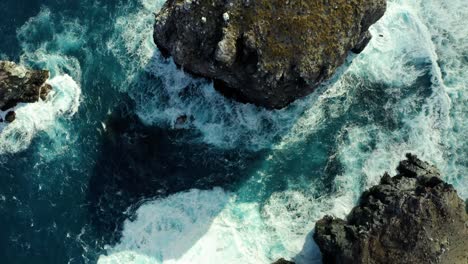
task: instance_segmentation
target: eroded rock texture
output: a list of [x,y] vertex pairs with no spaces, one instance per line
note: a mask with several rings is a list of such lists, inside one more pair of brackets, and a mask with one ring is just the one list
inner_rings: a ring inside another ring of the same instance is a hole
[[359,205],[353,209],[346,220],[338,219],[327,216],[317,222],[314,238],[323,253],[323,263],[360,263],[373,264],[382,263],[416,264],[437,263],[464,264],[468,263],[468,217],[464,201],[459,197],[453,186],[441,180],[439,171],[434,167],[412,155],[408,154],[406,160],[401,162],[398,168],[398,174],[391,178],[387,173],[383,176],[379,185],[373,187],[362,195]]
[[40,98],[45,100],[52,87],[48,84],[45,83],[49,77],[49,72],[45,70],[32,70],[8,61],[0,61],[0,109],[3,111],[14,107],[19,103],[28,103],[37,102]]
[[154,41],[165,56],[173,56],[175,62],[185,70],[193,74],[213,79],[216,88],[224,94],[243,102],[248,102],[269,108],[282,108],[296,99],[313,92],[321,82],[331,77],[339,66],[343,64],[349,51],[360,53],[371,39],[367,29],[384,14],[386,7],[386,0],[218,0],[168,0],[157,15],[154,30]]

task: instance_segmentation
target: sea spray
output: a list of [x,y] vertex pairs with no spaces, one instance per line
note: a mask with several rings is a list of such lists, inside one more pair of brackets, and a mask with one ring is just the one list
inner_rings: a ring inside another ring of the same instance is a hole
[[64,129],[58,123],[60,118],[70,118],[77,112],[80,101],[81,90],[77,83],[68,75],[60,75],[47,82],[54,88],[50,93],[46,101],[41,100],[35,103],[23,104],[15,110],[16,114],[16,120],[10,124],[4,127],[0,134],[0,154],[9,153],[15,153],[27,149],[35,135],[39,132],[43,131],[48,133],[52,130],[58,129],[59,130]]

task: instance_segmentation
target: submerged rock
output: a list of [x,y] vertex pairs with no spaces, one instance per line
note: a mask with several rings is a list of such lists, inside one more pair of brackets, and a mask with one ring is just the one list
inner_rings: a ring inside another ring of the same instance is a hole
[[387,173],[383,176],[379,185],[373,187],[362,195],[358,206],[353,209],[346,220],[339,219],[327,216],[317,222],[314,238],[323,253],[323,263],[364,263],[368,264],[377,263],[437,263],[464,264],[468,263],[468,216],[464,202],[457,194],[453,186],[444,182],[440,177],[439,171],[434,167],[412,155],[408,153],[407,160],[401,162],[397,169],[399,174],[391,178]]
[[173,56],[175,63],[190,73],[212,79],[216,88],[224,94],[240,101],[252,103],[269,108],[282,108],[296,99],[313,92],[320,83],[333,75],[338,67],[344,63],[349,51],[360,53],[371,39],[368,28],[384,14],[386,7],[386,0],[337,0],[333,1],[311,0],[234,0],[227,1],[196,0],[168,0],[157,15],[154,30],[154,40],[164,56]]
[[13,111],[9,111],[5,116],[5,121],[9,123],[13,122],[16,118],[16,113]]
[[3,111],[14,107],[19,103],[29,103],[36,102],[40,99],[45,100],[52,87],[48,84],[45,83],[49,77],[49,72],[45,70],[32,70],[8,61],[0,61],[0,109]]

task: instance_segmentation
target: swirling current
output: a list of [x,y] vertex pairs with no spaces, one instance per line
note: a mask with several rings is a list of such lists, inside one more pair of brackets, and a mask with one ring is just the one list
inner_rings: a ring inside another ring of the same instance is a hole
[[[363,190],[376,183],[385,171],[392,172],[406,152],[411,152],[435,164],[464,199],[468,199],[468,126],[468,6],[464,0],[390,0],[385,16],[371,28],[373,38],[365,50],[351,60],[319,91],[282,110],[270,111],[230,101],[216,92],[210,82],[193,78],[177,68],[172,61],[161,57],[152,40],[153,15],[163,4],[164,0],[40,0],[2,0],[0,4],[0,59],[16,60],[26,65],[51,70],[50,83],[54,89],[48,100],[17,108],[17,121],[0,129],[0,258],[3,263],[269,263],[281,257],[294,258],[297,263],[320,263],[320,254],[311,237],[315,222],[325,214],[344,216],[349,212]],[[179,115],[193,116],[192,122],[182,127],[176,125]]]

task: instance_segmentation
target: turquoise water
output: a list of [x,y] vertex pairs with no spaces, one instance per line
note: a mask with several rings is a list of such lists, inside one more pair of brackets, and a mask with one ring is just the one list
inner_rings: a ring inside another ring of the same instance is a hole
[[[363,190],[377,182],[384,171],[394,172],[397,163],[408,150],[437,165],[463,198],[468,198],[468,179],[464,174],[468,165],[468,130],[466,126],[468,70],[468,6],[461,0],[444,3],[434,0],[418,1],[390,0],[387,13],[371,30],[374,38],[362,54],[356,56],[321,90],[281,111],[268,111],[226,100],[215,91],[209,82],[192,78],[176,68],[172,61],[161,58],[152,41],[153,13],[165,2],[160,0],[122,1],[18,1],[5,0],[0,3],[0,32],[3,38],[0,48],[0,58],[19,61],[30,66],[50,69],[54,92],[47,101],[18,108],[18,119],[0,133],[0,255],[3,263],[266,263],[281,257],[294,258],[299,263],[320,263],[320,256],[311,236],[315,221],[325,214],[343,216],[348,213]],[[182,128],[175,123],[179,115],[190,115],[191,121]]]

